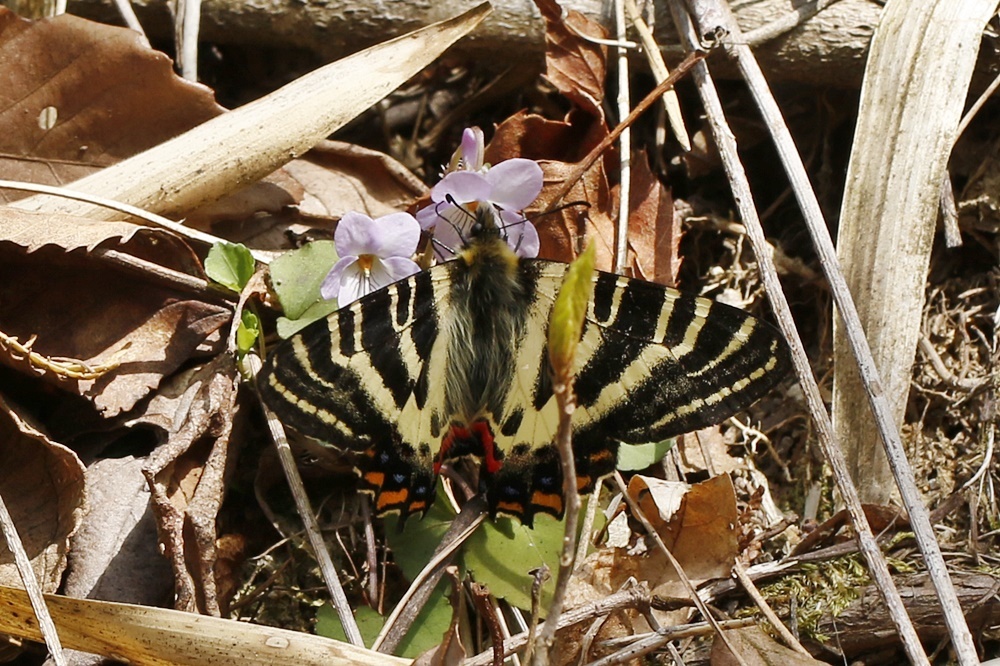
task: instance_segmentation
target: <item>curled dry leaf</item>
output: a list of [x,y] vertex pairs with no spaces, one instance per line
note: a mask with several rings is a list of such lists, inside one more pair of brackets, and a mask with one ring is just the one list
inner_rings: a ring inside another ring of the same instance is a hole
[[821,666],[826,663],[791,649],[779,643],[762,629],[756,626],[725,630],[725,636],[732,648],[738,653],[738,657],[733,654],[722,640],[716,637],[713,643],[710,659],[711,666]]
[[[84,468],[75,453],[50,439],[20,416],[0,397],[0,490],[43,591],[55,591],[59,586],[65,566],[69,539],[79,524],[85,504]],[[0,584],[22,587],[21,579],[13,562],[13,555],[5,543],[0,543]]]
[[[129,425],[146,424],[156,425],[165,432],[167,441],[153,452],[143,470],[152,491],[153,505],[165,554],[172,562],[177,587],[175,605],[178,609],[220,615],[226,602],[218,597],[214,567],[217,541],[216,520],[223,498],[227,473],[235,462],[235,452],[230,449],[231,434],[236,418],[236,397],[240,381],[233,357],[220,354],[209,363],[176,376],[151,401],[146,413]],[[205,440],[211,445],[207,448],[194,445]]]
[[88,465],[86,472],[88,510],[79,529],[73,537],[68,557],[68,570],[62,591],[67,596],[159,606],[172,598],[173,580],[169,564],[159,550],[155,523],[150,505],[150,492],[142,472],[144,458],[126,456],[100,459]]
[[30,253],[49,245],[68,251],[83,249],[91,251],[99,245],[108,241],[125,242],[142,229],[139,225],[126,222],[104,222],[69,216],[34,213],[9,207],[0,207],[0,241],[10,242]]
[[[33,350],[48,357],[68,357],[94,365],[110,364],[117,366],[97,379],[73,380],[42,374],[44,379],[88,398],[108,418],[128,410],[194,354],[220,350],[224,343],[219,333],[232,317],[228,307],[185,298],[182,294],[99,263],[52,248],[42,248],[27,256],[0,244],[0,331],[23,342],[37,335]],[[146,248],[136,241],[136,252],[158,252],[164,263],[177,263],[166,243]],[[24,373],[37,374],[38,370],[7,354],[0,354],[0,361]]]

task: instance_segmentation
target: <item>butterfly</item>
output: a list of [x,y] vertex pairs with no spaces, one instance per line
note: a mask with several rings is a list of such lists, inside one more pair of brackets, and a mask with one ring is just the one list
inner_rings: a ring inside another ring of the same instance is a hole
[[[506,242],[496,210],[484,204],[475,211],[475,223],[455,258],[375,291],[307,327],[279,345],[266,362],[257,382],[263,399],[284,423],[303,435],[350,454],[362,490],[372,495],[376,514],[399,512],[404,517],[425,512],[434,500],[436,480],[443,464],[467,456],[478,462],[478,487],[484,492],[491,515],[509,514],[530,526],[538,513],[561,517],[564,510],[559,454],[554,444],[558,418],[547,348],[548,319],[569,264],[517,257]],[[574,363],[576,407],[571,420],[579,492],[589,492],[600,478],[614,470],[619,444],[656,441],[718,423],[755,402],[782,378],[790,365],[786,345],[774,327],[735,308],[641,280],[595,271],[593,298],[589,304]]]

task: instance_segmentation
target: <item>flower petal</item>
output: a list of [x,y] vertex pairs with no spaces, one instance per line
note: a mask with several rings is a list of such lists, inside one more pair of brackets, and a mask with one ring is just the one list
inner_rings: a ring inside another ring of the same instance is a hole
[[537,257],[540,245],[538,233],[534,225],[521,214],[505,210],[500,210],[499,215],[503,227],[502,232],[509,246],[521,258],[532,258]]
[[343,270],[338,293],[338,305],[341,309],[366,294],[365,288],[367,281],[367,274],[357,262]]
[[433,244],[435,255],[440,261],[446,261],[453,258],[456,252],[465,247],[465,236],[462,235],[466,230],[460,225],[455,225],[448,222],[436,225]]
[[[408,258],[400,257],[388,257],[390,258],[374,262],[371,274],[373,290],[377,289],[410,276],[419,272],[420,268],[417,263]],[[375,272],[378,267],[378,273]]]
[[373,223],[375,230],[373,234],[371,254],[381,258],[396,257],[411,257],[416,251],[420,236],[421,226],[414,217],[408,213],[394,213],[376,219]]
[[[338,260],[325,278],[321,286],[320,292],[323,299],[330,300],[338,298],[344,273],[352,265],[358,261],[358,257],[353,255],[342,257]],[[338,300],[338,305],[343,306]]]
[[374,221],[366,215],[353,211],[345,214],[338,223],[334,236],[335,245],[338,255],[342,257],[352,255],[371,254],[376,231]]
[[483,168],[484,150],[484,136],[482,131],[478,126],[464,129],[460,146],[460,150],[462,155],[462,162],[465,170],[472,171],[479,171]]
[[500,163],[494,166],[485,174],[485,178],[493,188],[488,200],[506,210],[522,210],[531,204],[537,197],[541,191],[543,183],[543,174],[541,168],[535,161],[523,158],[513,158]]
[[431,191],[431,197],[434,202],[447,202],[450,196],[456,203],[460,204],[475,201],[486,200],[490,198],[492,187],[483,174],[466,171],[460,171],[447,174]]

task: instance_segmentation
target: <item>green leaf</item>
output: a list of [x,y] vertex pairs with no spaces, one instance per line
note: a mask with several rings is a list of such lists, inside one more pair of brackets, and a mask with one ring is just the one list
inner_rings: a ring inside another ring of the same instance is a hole
[[[315,634],[336,640],[347,642],[347,638],[340,619],[336,611],[330,603],[326,603],[319,608],[316,618]],[[366,647],[372,644],[384,625],[385,619],[369,606],[362,605],[353,612]]]
[[336,300],[321,300],[310,306],[298,319],[290,319],[286,317],[279,316],[276,321],[276,330],[279,336],[283,339],[287,339],[315,321],[326,318],[330,314],[338,309],[338,305]]
[[299,249],[288,252],[274,259],[270,265],[270,277],[271,285],[281,304],[285,315],[290,320],[297,320],[301,318],[318,303],[324,302],[320,294],[320,288],[324,279],[338,259],[333,241],[314,241]]
[[645,469],[650,466],[659,462],[675,444],[676,439],[668,439],[659,442],[640,444],[630,444],[622,443],[619,447],[616,468],[622,471],[636,471]]
[[530,572],[544,564],[548,566],[553,575],[542,588],[541,599],[541,608],[546,609],[550,604],[555,583],[554,574],[558,569],[565,529],[564,523],[543,514],[535,517],[532,529],[511,518],[499,517],[494,521],[484,523],[469,539],[463,547],[463,563],[477,581],[487,585],[491,593],[522,609],[531,609],[531,590],[534,578]]
[[[396,652],[399,657],[415,658],[441,643],[444,633],[450,628],[453,612],[446,595],[448,581],[442,581],[414,621],[409,631],[400,642]],[[346,642],[346,636],[339,617],[330,603],[322,605],[317,613],[315,633],[318,635]],[[371,646],[384,625],[386,618],[380,615],[369,606],[361,606],[355,612],[355,618],[366,646]]]
[[254,312],[248,309],[243,309],[241,317],[241,321],[237,329],[236,337],[237,351],[240,356],[244,355],[253,348],[261,333],[260,320]]
[[392,551],[394,560],[408,579],[412,581],[429,561],[435,549],[441,542],[455,516],[439,483],[437,487],[437,497],[425,516],[421,518],[414,516],[409,517],[401,531],[399,527],[399,518],[395,515],[386,516],[383,520],[387,543]]
[[552,309],[550,320],[548,346],[550,359],[556,378],[564,378],[569,376],[582,331],[583,323],[594,288],[593,276],[596,257],[596,250],[594,244],[590,243],[585,251],[570,264]]
[[449,584],[448,579],[443,579],[413,623],[410,629],[401,641],[396,651],[399,656],[410,658],[415,658],[440,644],[445,633],[450,627],[453,614],[453,610],[445,592]]
[[212,280],[234,291],[239,292],[244,288],[253,275],[255,264],[254,260],[250,252],[244,245],[225,242],[221,242],[213,245],[210,249],[204,265],[206,274]]

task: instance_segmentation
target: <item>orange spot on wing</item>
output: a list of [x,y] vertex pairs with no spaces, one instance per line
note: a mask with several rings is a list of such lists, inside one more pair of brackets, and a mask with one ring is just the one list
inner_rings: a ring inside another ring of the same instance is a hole
[[376,511],[380,512],[401,506],[406,504],[409,496],[409,489],[401,489],[401,490],[389,492],[383,492],[378,495],[376,507]]
[[593,483],[593,479],[588,475],[586,476],[577,476],[577,492],[585,492]]
[[496,507],[499,512],[510,514],[517,516],[522,516],[524,513],[524,507],[521,503],[515,502],[499,502]]
[[364,473],[363,479],[366,483],[374,487],[380,487],[384,484],[385,477],[384,473],[375,471]]
[[553,514],[558,515],[562,513],[563,509],[563,500],[561,495],[556,493],[544,493],[540,491],[535,491],[532,495],[531,500],[531,504],[540,508],[550,510]]

